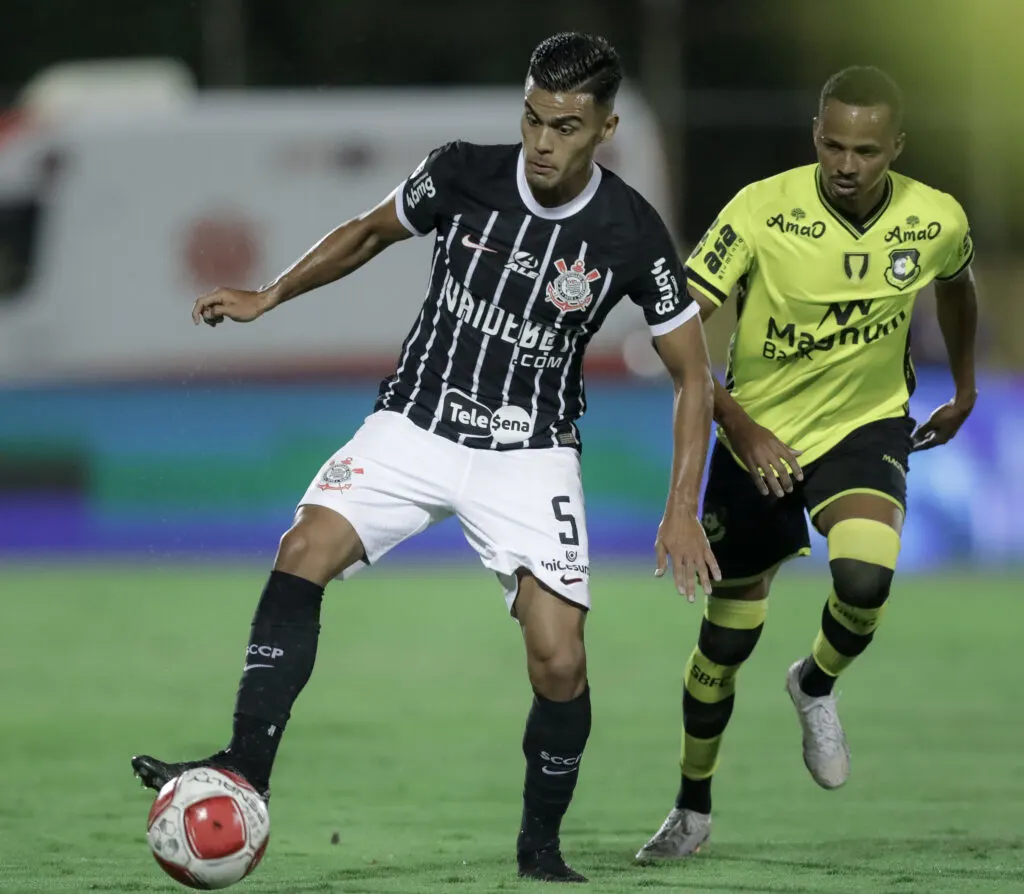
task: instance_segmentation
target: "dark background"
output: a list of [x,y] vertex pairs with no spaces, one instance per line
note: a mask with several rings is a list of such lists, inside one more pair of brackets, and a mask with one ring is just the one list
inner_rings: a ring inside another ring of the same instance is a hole
[[961,198],[969,208],[979,242],[1001,252],[1019,248],[1024,239],[1020,214],[977,215],[977,172],[988,164],[972,149],[970,99],[979,88],[963,47],[963,10],[944,2],[861,3],[856,7],[793,0],[769,3],[710,0],[572,0],[515,3],[450,0],[446,2],[316,0],[288,4],[277,0],[94,0],[2,0],[0,33],[7,33],[0,56],[0,103],[13,102],[23,84],[42,68],[64,60],[166,55],[184,61],[204,87],[309,87],[515,83],[523,78],[530,49],[548,34],[566,28],[604,33],[619,49],[629,77],[641,85],[665,132],[685,242],[695,241],[723,202],[744,183],[811,160],[810,127],[820,86],[830,73],[850,63],[880,64],[902,84],[908,100],[908,147],[899,169]]

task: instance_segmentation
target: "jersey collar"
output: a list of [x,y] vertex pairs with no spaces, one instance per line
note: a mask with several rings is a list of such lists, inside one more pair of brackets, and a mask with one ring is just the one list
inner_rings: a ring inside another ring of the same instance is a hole
[[852,222],[832,205],[822,187],[820,173],[820,166],[816,165],[814,169],[814,178],[817,195],[824,208],[853,236],[858,239],[867,233],[870,229],[883,215],[888,208],[893,194],[893,186],[891,177],[887,172],[884,192],[880,201],[865,219],[859,223]]
[[586,206],[596,193],[602,180],[602,171],[599,165],[594,163],[591,177],[587,184],[580,194],[565,204],[554,207],[547,207],[539,204],[530,189],[526,179],[524,154],[521,149],[517,161],[516,177],[519,194],[522,201],[532,215],[549,220],[561,220],[576,214]]

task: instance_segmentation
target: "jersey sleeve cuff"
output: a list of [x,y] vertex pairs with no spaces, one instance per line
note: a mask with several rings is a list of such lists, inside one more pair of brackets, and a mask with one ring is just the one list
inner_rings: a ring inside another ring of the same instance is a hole
[[427,234],[420,231],[412,224],[407,215],[404,206],[404,187],[407,181],[403,181],[394,191],[394,199],[397,216],[402,225],[413,235],[421,237]]
[[655,337],[665,335],[679,327],[699,313],[699,305],[695,302],[691,302],[679,313],[674,317],[668,320],[650,326],[651,335]]
[[728,295],[706,280],[691,268],[687,266],[686,271],[688,285],[691,285],[718,307],[722,306],[728,298]]
[[947,275],[937,275],[935,280],[942,281],[949,281],[956,278],[971,264],[974,259],[975,252],[973,247],[968,257],[954,273]]

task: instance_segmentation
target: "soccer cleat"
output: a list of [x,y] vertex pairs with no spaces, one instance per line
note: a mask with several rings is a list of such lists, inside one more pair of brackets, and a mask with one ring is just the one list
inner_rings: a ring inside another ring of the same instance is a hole
[[821,787],[828,789],[838,788],[846,782],[850,771],[850,750],[837,713],[837,695],[831,694],[821,697],[815,697],[805,694],[800,687],[799,680],[803,659],[793,664],[787,672],[786,689],[797,711],[803,734],[803,754],[804,762],[812,777]]
[[710,836],[711,816],[687,809],[673,808],[657,832],[636,855],[635,859],[639,862],[650,862],[658,860],[679,860],[697,853]]
[[[200,767],[211,767],[230,771],[248,780],[245,773],[238,768],[228,752],[221,751],[203,760],[168,763],[147,755],[135,755],[131,760],[133,770],[144,786],[159,792],[166,783],[188,770]],[[268,786],[265,790],[258,792],[265,803],[269,802],[270,790]]]
[[588,881],[586,877],[577,872],[565,863],[557,844],[529,852],[518,852],[518,874],[520,878],[530,879],[547,882],[566,883],[584,883]]

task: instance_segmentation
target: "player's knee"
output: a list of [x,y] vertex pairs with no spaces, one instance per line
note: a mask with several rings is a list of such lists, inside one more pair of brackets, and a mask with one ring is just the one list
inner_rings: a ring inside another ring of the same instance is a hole
[[542,649],[532,649],[528,655],[528,669],[531,686],[541,695],[552,700],[566,700],[574,697],[584,690],[586,682],[586,659],[584,646],[582,640],[568,640]]
[[759,639],[762,627],[752,629],[737,629],[720,627],[705,618],[702,623],[698,644],[701,651],[709,660],[726,667],[742,664],[750,657]]
[[707,659],[725,667],[739,665],[750,657],[759,639],[767,613],[767,599],[747,600],[726,599],[713,596],[708,599],[705,617],[701,626],[698,642],[699,649]]
[[879,609],[888,599],[894,572],[880,565],[851,559],[841,559],[830,562],[834,589],[838,599],[848,605],[864,609]]
[[280,539],[275,568],[325,585],[359,558],[362,548],[350,525],[342,518],[328,509],[317,513],[301,512],[293,525]]
[[836,597],[845,604],[863,609],[875,609],[881,607],[888,598],[900,547],[900,537],[896,531],[884,523],[868,519],[846,519],[835,524],[828,536],[830,565]]

